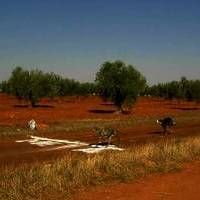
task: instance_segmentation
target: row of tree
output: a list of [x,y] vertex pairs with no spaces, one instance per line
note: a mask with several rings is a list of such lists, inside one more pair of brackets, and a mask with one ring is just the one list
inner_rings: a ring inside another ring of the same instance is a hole
[[52,98],[56,96],[79,96],[97,94],[105,100],[111,101],[115,104],[119,111],[123,111],[123,109],[130,109],[133,104],[139,95],[148,95],[170,99],[174,98],[179,99],[193,100],[200,101],[200,80],[188,80],[183,76],[180,81],[174,81],[167,83],[160,83],[151,87],[147,85],[145,77],[132,65],[127,65],[121,61],[115,61],[113,62],[106,62],[101,65],[99,70],[96,74],[96,78],[94,83],[81,83],[72,79],[64,78],[54,73],[45,73],[37,69],[29,71],[25,70],[20,67],[16,67],[7,81],[3,81],[0,85],[0,89],[4,92],[16,96],[20,100],[25,100],[30,102],[33,107],[38,103],[41,98],[46,97]]
[[200,100],[200,80],[189,80],[185,77],[182,77],[180,81],[174,81],[166,83],[160,83],[156,85],[149,87],[146,88],[146,92],[151,95],[153,96],[160,97],[168,99],[181,99],[191,101],[195,101],[199,102]]
[[106,62],[102,64],[99,71],[97,72],[95,82],[93,83],[81,83],[72,79],[64,78],[60,76],[53,73],[45,73],[37,69],[29,71],[24,69],[20,67],[16,67],[13,71],[10,77],[7,81],[2,82],[1,86],[1,90],[6,93],[16,96],[19,100],[25,100],[31,102],[33,107],[38,103],[41,98],[46,97],[64,96],[81,95],[90,95],[94,93],[99,95],[105,100],[110,100],[117,106],[118,110],[122,110],[125,107],[130,107],[136,100],[138,96],[144,89],[146,85],[146,79],[135,67],[131,65],[127,65],[121,61],[115,61],[113,62]]
[[54,73],[45,73],[37,69],[29,71],[24,69],[20,67],[16,67],[13,71],[10,77],[7,81],[3,81],[1,84],[1,88],[2,92],[16,96],[18,100],[22,100],[29,101],[33,107],[38,103],[40,99],[44,97],[48,97],[52,98],[58,96],[67,96],[80,95],[82,96],[91,94],[96,91],[95,84],[93,83],[81,83],[72,79],[64,78]]

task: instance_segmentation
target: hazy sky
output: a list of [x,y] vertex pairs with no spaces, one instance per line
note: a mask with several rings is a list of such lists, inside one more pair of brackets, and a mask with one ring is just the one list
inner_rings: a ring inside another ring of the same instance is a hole
[[54,72],[64,76],[82,81],[93,81],[100,65],[107,60],[114,61],[112,60],[120,59],[129,64],[135,65],[137,69],[145,75],[149,83],[153,84],[162,81],[179,80],[181,76],[185,76],[191,79],[200,78],[200,0],[6,0],[0,0],[0,80],[6,80],[14,68],[19,65],[25,68],[38,68],[48,72]]

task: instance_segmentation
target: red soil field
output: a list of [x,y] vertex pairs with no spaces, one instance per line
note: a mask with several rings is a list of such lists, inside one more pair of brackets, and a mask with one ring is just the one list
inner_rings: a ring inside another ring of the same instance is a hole
[[[200,106],[194,102],[178,102],[175,100],[167,100],[148,97],[139,97],[130,114],[116,114],[114,106],[110,102],[105,103],[98,97],[67,97],[53,100],[45,99],[41,100],[38,107],[35,108],[27,107],[27,103],[18,101],[13,97],[0,93],[0,126],[7,126],[18,125],[26,128],[28,120],[34,119],[38,122],[41,128],[48,128],[49,125],[60,123],[61,124],[69,121],[90,120],[125,120],[138,118],[145,119],[152,119],[165,116],[174,116],[178,119],[183,116],[187,116],[187,120],[182,123],[177,123],[175,132],[175,136],[187,135],[200,133],[200,125],[198,117],[200,112]],[[80,193],[72,199],[74,200],[107,199],[126,200],[130,199],[143,200],[159,199],[186,200],[200,199],[199,193],[200,167],[200,162],[192,164],[188,164],[184,166],[184,170],[180,173],[161,175],[151,175],[146,178],[138,180],[137,182],[125,184],[121,184],[116,183],[108,187],[103,186]],[[45,161],[51,161],[64,156],[69,152],[69,150],[47,151],[41,151],[41,148],[25,143],[15,143],[15,139],[5,139],[0,139],[0,166],[15,164],[21,164],[22,162]],[[161,128],[156,124],[143,124],[138,124],[134,127],[121,128],[120,130],[124,133],[121,139],[122,145],[129,146],[134,145],[137,140],[146,141],[147,138],[154,136],[158,139],[162,135]],[[77,140],[91,143],[97,140],[94,135],[90,130],[86,130],[77,132],[66,132],[58,131],[54,133],[45,131],[34,134],[51,138]],[[193,114],[198,116],[193,120],[190,119]]]
[[40,124],[45,124],[60,123],[71,120],[96,119],[128,119],[136,117],[153,117],[151,116],[159,117],[167,115],[175,116],[181,114],[186,111],[191,110],[196,110],[200,108],[200,106],[193,102],[185,102],[179,103],[175,100],[166,100],[147,97],[140,97],[137,101],[132,109],[130,114],[127,115],[123,114],[115,114],[115,107],[109,102],[105,103],[98,97],[69,97],[58,99],[48,100],[50,99],[43,99],[36,108],[27,107],[28,105],[24,102],[20,102],[13,97],[0,93],[0,125],[26,125],[29,120],[34,119]]
[[[27,127],[27,122],[32,118],[36,120],[41,128],[44,128],[43,132],[34,132],[33,134],[45,137],[59,139],[79,140],[80,141],[90,143],[95,143],[98,139],[91,130],[87,130],[74,132],[65,132],[61,131],[51,132],[45,132],[46,129],[54,123],[64,123],[71,120],[75,121],[78,120],[125,120],[138,118],[144,119],[148,119],[166,116],[173,116],[178,117],[192,112],[199,113],[200,105],[198,105],[194,102],[178,102],[175,100],[166,100],[147,97],[139,97],[130,114],[117,114],[111,111],[115,110],[114,106],[109,102],[105,103],[98,97],[65,97],[67,98],[48,100],[50,99],[44,99],[39,103],[40,107],[33,108],[29,107],[23,102],[19,102],[13,97],[0,93],[0,126],[7,126],[18,125],[23,127]],[[50,151],[46,151],[42,152],[40,148],[24,143],[16,143],[15,139],[0,139],[0,165],[3,165],[13,163],[20,163],[24,161],[49,160],[64,156],[68,150]],[[134,127],[120,128],[120,130],[123,134],[121,137],[121,145],[130,146],[139,141],[146,141],[146,139],[152,137],[159,138],[162,134],[162,129],[155,123],[148,124],[142,123],[138,123]],[[176,135],[187,135],[188,133],[199,134],[200,130],[200,124],[198,120],[191,121],[190,120],[183,123],[177,123],[176,130]]]
[[81,192],[74,196],[71,200],[99,200],[103,199],[114,200],[195,200],[200,199],[200,186],[199,182],[200,178],[200,162],[199,161],[192,163],[188,164],[184,164],[183,168],[181,172],[158,175],[158,174],[149,176],[131,183],[116,183],[110,186],[101,186],[91,189],[87,191]]

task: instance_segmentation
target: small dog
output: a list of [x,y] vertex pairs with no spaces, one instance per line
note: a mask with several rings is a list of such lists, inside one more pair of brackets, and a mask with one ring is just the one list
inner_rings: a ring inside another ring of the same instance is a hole
[[175,119],[174,119],[170,117],[165,117],[167,118],[160,119],[159,118],[156,122],[162,126],[164,133],[165,135],[166,132],[170,133],[174,133],[173,132],[171,128],[175,125],[176,125],[176,123]]
[[116,138],[117,136],[119,141],[118,133],[119,134],[120,132],[118,130],[110,128],[98,127],[96,127],[93,129],[95,133],[99,138],[99,143],[105,144],[103,143],[110,145],[112,138],[116,136]]

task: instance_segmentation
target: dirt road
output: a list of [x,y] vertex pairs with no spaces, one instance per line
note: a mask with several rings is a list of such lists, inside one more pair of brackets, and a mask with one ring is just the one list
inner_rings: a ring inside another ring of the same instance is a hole
[[[56,146],[47,146],[41,147],[27,143],[27,142],[20,143],[16,143],[17,138],[15,139],[0,139],[0,166],[3,166],[13,164],[19,164],[23,162],[46,161],[51,161],[57,158],[61,158],[65,156],[69,153],[71,153],[71,149],[66,148],[62,149],[62,148],[58,149],[54,148]],[[128,147],[134,146],[136,143],[140,142],[142,143],[147,141],[148,139],[153,140],[159,140],[166,137],[180,137],[189,135],[196,135],[200,134],[200,124],[197,119],[197,121],[190,121],[183,124],[178,124],[174,131],[176,131],[174,135],[164,136],[163,135],[159,126],[155,125],[138,125],[133,128],[123,128],[119,130],[123,132],[119,146]],[[50,138],[59,139],[67,139],[71,141],[76,141],[85,142],[89,144],[97,142],[98,138],[94,134],[92,131],[83,131],[85,132],[79,131],[81,132],[61,132],[47,133],[43,132],[41,136]],[[30,138],[27,137],[23,139]]]

